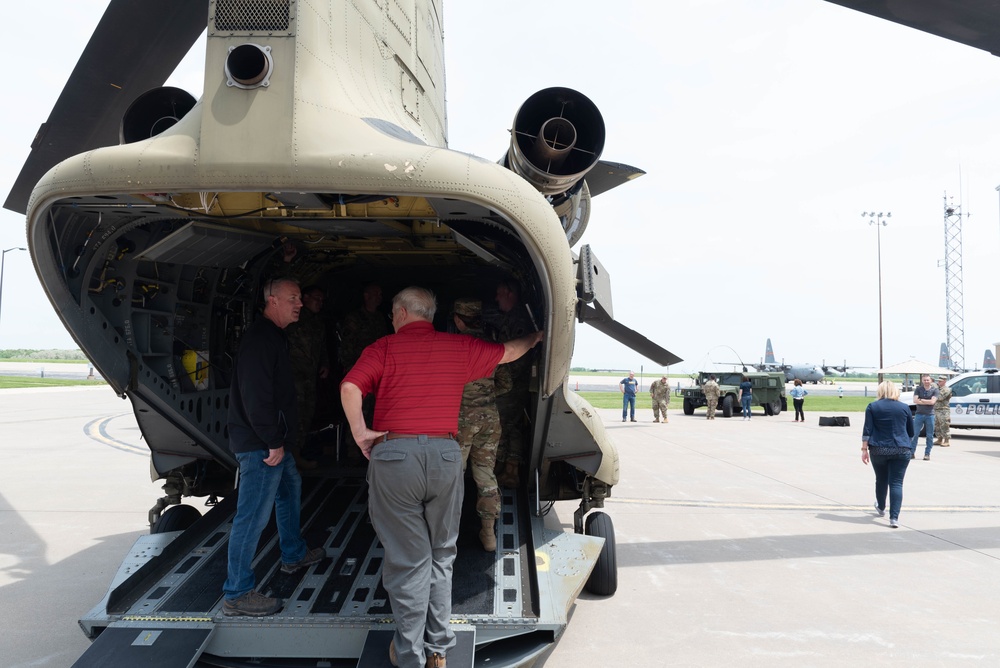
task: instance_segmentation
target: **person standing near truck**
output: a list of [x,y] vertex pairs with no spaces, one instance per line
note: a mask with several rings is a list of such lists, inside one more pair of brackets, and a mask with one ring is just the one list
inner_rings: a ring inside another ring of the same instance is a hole
[[662,423],[668,423],[667,411],[670,399],[670,389],[667,378],[664,374],[659,380],[653,382],[650,387],[650,391],[654,418],[654,422],[661,422],[660,417],[662,413]]
[[710,374],[702,387],[706,399],[707,409],[707,419],[714,420],[719,398],[721,394],[721,390],[714,374]]
[[804,422],[804,412],[803,408],[804,402],[804,398],[808,393],[803,386],[801,379],[795,379],[793,388],[789,393],[793,399],[793,404],[795,411],[795,422]]
[[950,447],[950,400],[952,397],[952,391],[946,384],[947,376],[939,376],[937,385],[939,393],[937,401],[934,407],[934,427],[935,439],[934,444],[943,447]]
[[747,376],[743,376],[742,381],[739,387],[739,399],[741,403],[743,420],[747,421],[751,419],[752,411],[751,412],[752,392],[752,384]]
[[911,458],[915,458],[921,428],[924,427],[926,443],[923,460],[928,462],[933,445],[935,415],[934,408],[940,394],[938,388],[932,384],[930,375],[925,374],[921,376],[921,385],[916,388],[913,393],[913,400],[916,407],[916,413],[914,417],[914,432],[911,443]]
[[638,383],[635,378],[634,372],[630,371],[627,378],[623,378],[620,382],[620,390],[623,396],[622,422],[626,422],[627,416],[630,417],[631,422],[636,422],[635,415],[636,392]]

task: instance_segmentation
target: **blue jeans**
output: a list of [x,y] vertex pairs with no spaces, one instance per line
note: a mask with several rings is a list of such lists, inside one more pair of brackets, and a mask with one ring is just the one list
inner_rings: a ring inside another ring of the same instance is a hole
[[630,409],[630,413],[629,417],[634,421],[635,415],[635,404],[636,398],[634,394],[630,395],[626,393],[623,396],[623,406],[622,419],[625,420]]
[[876,477],[875,488],[876,503],[880,509],[885,509],[886,496],[888,490],[889,502],[889,519],[898,519],[903,497],[903,482],[906,470],[909,463],[909,455],[877,455],[873,453],[869,458]]
[[750,418],[752,414],[751,407],[752,395],[744,394],[741,398],[742,414],[744,418]]
[[929,456],[933,446],[934,424],[934,414],[925,415],[918,413],[914,416],[914,433],[911,443],[911,449],[915,454],[917,447],[921,425],[925,426],[926,443],[924,455]]
[[261,534],[268,522],[274,508],[283,563],[295,563],[305,557],[307,546],[301,535],[300,520],[301,480],[293,458],[287,451],[281,463],[272,467],[262,461],[269,455],[267,450],[235,454],[240,468],[237,508],[233,523],[228,546],[228,576],[223,587],[226,599],[233,600],[255,588],[255,576],[252,565]]

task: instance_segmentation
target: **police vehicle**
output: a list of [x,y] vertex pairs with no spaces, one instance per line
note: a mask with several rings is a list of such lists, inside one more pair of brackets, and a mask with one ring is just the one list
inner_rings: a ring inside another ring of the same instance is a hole
[[[997,369],[987,369],[959,374],[945,383],[952,390],[952,396],[949,402],[951,418],[950,424],[951,428],[1000,428],[1000,376]],[[912,393],[902,395],[900,399],[908,404],[915,413],[916,408],[913,402]]]

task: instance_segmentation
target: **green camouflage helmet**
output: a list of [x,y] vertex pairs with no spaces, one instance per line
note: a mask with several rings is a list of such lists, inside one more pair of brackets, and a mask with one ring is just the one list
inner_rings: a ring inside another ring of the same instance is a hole
[[453,309],[453,313],[468,319],[476,318],[480,317],[482,309],[482,303],[480,299],[466,298],[455,299]]

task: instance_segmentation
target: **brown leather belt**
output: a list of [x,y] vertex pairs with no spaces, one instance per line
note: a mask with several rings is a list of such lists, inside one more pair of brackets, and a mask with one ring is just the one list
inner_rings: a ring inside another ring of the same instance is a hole
[[373,442],[373,446],[389,440],[402,439],[416,439],[422,436],[424,436],[429,439],[444,439],[455,440],[455,435],[451,433],[435,434],[408,434],[392,432],[389,432],[379,437]]

